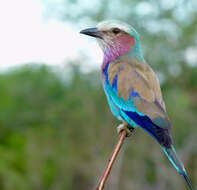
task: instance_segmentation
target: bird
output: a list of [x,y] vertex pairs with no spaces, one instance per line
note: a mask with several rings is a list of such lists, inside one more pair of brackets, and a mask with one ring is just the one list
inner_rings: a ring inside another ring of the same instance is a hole
[[139,35],[135,29],[130,25],[121,21],[115,20],[109,20],[98,23],[97,27],[89,28],[80,31],[80,33],[96,38],[97,41],[103,52],[103,61],[101,67],[101,77],[102,83],[107,100],[112,113],[122,123],[117,127],[118,132],[125,129],[128,133],[139,126],[154,138],[158,142],[172,164],[179,174],[183,176],[190,189],[191,190],[195,190],[189,178],[182,162],[179,158],[175,150],[173,140],[170,132],[171,124],[166,111],[165,103],[163,99],[159,81],[154,71],[146,62],[143,55],[140,43]]

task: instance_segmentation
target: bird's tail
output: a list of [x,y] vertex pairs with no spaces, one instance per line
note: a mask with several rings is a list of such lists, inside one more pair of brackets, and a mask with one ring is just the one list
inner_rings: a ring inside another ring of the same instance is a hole
[[165,153],[172,164],[180,174],[181,175],[183,176],[188,185],[190,189],[191,190],[195,190],[188,176],[187,175],[186,171],[182,162],[177,155],[175,149],[173,145],[170,146],[172,147],[168,148],[164,146],[162,146],[162,148]]

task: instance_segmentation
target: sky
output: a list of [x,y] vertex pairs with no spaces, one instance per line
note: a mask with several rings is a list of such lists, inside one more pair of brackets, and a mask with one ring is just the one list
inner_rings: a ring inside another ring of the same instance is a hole
[[[62,64],[65,60],[69,60],[73,61],[78,59],[84,49],[89,52],[88,54],[87,65],[94,68],[99,66],[102,59],[102,55],[100,50],[98,46],[95,41],[79,34],[80,28],[73,27],[70,23],[60,21],[53,18],[47,20],[43,18],[43,6],[39,0],[20,0],[14,1],[12,0],[0,1],[0,21],[1,25],[0,38],[0,69],[8,68],[14,66],[30,62],[44,62],[50,65],[57,65]],[[92,61],[94,64],[90,65]]]
[[[65,63],[65,60],[69,60],[74,61],[81,58],[84,53],[87,57],[85,62],[86,68],[91,69],[99,68],[102,61],[102,53],[95,40],[79,34],[79,31],[85,28],[78,28],[75,22],[73,26],[68,22],[63,22],[55,18],[48,19],[44,18],[44,7],[40,0],[8,0],[0,2],[0,70],[9,68],[18,65],[31,62],[40,62],[55,66]],[[186,50],[186,60],[192,65],[196,65],[197,55],[197,48],[191,47]],[[150,7],[146,6],[141,3],[141,6],[147,7],[147,11],[150,11]]]

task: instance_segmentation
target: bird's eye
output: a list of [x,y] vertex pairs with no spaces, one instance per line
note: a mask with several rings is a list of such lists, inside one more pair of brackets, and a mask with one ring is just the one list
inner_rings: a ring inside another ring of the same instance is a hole
[[116,34],[120,33],[120,29],[119,28],[115,28],[111,31],[115,34]]

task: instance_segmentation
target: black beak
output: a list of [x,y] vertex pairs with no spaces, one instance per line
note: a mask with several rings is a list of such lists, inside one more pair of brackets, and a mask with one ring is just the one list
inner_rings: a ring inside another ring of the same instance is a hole
[[80,33],[83,34],[98,38],[102,39],[103,33],[101,32],[96,28],[89,28],[87,29],[81,30]]

